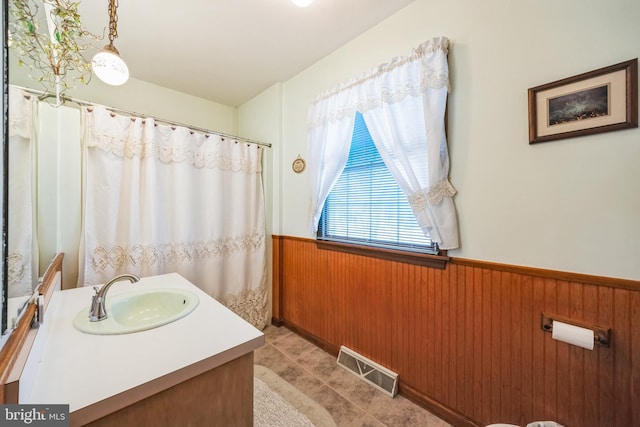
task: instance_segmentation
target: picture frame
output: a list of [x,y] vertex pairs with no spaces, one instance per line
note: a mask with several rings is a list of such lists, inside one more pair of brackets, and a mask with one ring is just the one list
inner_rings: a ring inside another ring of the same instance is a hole
[[528,89],[529,125],[529,144],[537,143],[624,129],[638,127],[638,58],[627,61]]

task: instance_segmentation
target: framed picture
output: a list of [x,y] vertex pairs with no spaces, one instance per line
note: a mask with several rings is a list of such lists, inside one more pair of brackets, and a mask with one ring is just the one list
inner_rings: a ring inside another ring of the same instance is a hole
[[622,129],[638,127],[638,58],[546,84],[528,89],[529,113],[529,143],[531,144]]

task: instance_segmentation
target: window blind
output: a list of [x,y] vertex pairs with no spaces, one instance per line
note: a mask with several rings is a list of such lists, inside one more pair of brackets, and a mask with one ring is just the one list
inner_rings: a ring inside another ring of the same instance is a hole
[[430,253],[437,253],[437,247],[418,225],[405,195],[385,165],[371,137],[361,114],[357,112],[355,121],[349,156],[344,170],[326,200],[320,220],[318,231],[318,239],[370,246]]

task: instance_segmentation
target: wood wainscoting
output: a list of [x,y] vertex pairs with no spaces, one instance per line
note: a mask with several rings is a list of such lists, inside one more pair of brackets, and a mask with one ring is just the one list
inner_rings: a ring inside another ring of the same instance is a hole
[[[318,249],[314,240],[273,235],[273,323],[284,324],[335,355],[342,344],[399,374],[401,394],[425,407],[455,425],[472,426],[501,422],[522,425],[535,421],[554,420],[568,427],[632,426],[640,423],[640,282],[452,258],[444,270],[326,250]],[[592,351],[553,340],[541,327],[541,313],[553,314],[582,323],[612,328],[611,347],[595,346]]]

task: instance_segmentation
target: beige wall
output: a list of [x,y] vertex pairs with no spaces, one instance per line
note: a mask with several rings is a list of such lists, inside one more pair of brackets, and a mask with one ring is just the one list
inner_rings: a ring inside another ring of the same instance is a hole
[[[282,170],[279,156],[281,135],[281,110],[282,88],[279,82],[268,89],[238,110],[238,116],[245,118],[239,124],[238,133],[244,137],[272,144],[272,147],[263,149],[263,183],[265,191],[265,198],[266,232],[268,236],[280,234],[281,227],[280,220],[281,205],[279,192],[273,192],[274,182],[280,182]],[[270,291],[272,280],[272,267],[273,257],[271,239],[266,239],[267,259],[267,283]],[[271,309],[271,294],[269,290],[269,308]]]
[[[633,0],[567,0],[563,1],[461,0],[443,1],[417,0],[409,6],[283,84],[281,98],[266,106],[262,95],[239,109],[239,124],[249,120],[248,113],[272,117],[269,112],[281,106],[281,139],[274,142],[274,162],[280,162],[280,176],[274,175],[273,196],[280,204],[274,208],[274,230],[283,235],[310,237],[307,227],[309,193],[306,173],[295,175],[289,166],[299,153],[306,157],[306,115],[314,96],[393,58],[406,55],[422,42],[436,36],[447,36],[451,43],[449,58],[452,88],[449,100],[449,142],[452,166],[450,179],[458,191],[455,200],[459,217],[461,248],[449,252],[453,256],[494,262],[640,280],[640,193],[638,187],[640,180],[640,129],[619,131],[529,146],[528,141],[527,89],[535,86],[640,56],[640,2]],[[262,138],[259,126],[250,130],[254,138]],[[267,136],[271,125],[264,129]]]

